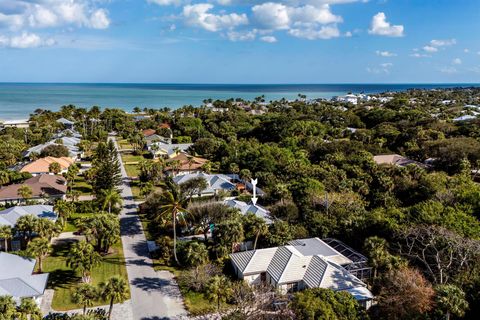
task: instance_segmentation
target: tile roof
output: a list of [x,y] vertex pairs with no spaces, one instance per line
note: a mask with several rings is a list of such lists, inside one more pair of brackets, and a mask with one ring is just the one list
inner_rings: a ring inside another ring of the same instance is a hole
[[10,295],[15,299],[27,297],[35,297],[43,295],[47,284],[48,274],[38,274],[32,275],[36,262],[34,259],[30,259],[11,254],[0,252],[0,295]]
[[23,216],[30,215],[55,221],[57,220],[57,216],[53,210],[53,206],[45,205],[32,205],[30,206],[17,206],[13,207],[0,211],[0,225],[7,225],[13,227],[15,226],[18,219]]
[[39,173],[49,173],[49,168],[50,164],[57,162],[60,166],[62,171],[68,169],[74,162],[73,158],[65,157],[58,158],[49,156],[49,157],[42,158],[34,161],[28,164],[21,169],[20,172]]
[[55,175],[38,175],[40,176],[33,177],[27,180],[22,184],[14,184],[10,185],[0,188],[0,200],[4,201],[22,199],[18,194],[18,189],[23,185],[28,185],[32,190],[32,198],[39,198],[45,195],[48,196],[64,195],[67,190],[66,181],[63,176]]
[[[181,171],[189,171],[201,169],[204,164],[208,162],[208,160],[202,158],[191,156],[185,153],[181,152],[176,156],[165,161],[167,166],[166,166],[165,170],[172,170],[172,168],[168,166],[171,162],[175,161],[179,161],[180,165],[178,169],[176,170]],[[190,158],[191,157],[192,161],[192,163],[188,163]]]

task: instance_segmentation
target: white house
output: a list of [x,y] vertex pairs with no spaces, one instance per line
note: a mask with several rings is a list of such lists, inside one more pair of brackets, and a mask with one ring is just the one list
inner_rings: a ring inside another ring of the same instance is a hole
[[[69,157],[76,159],[83,157],[83,153],[78,146],[81,140],[81,139],[75,136],[70,137],[64,136],[57,139],[49,141],[49,142],[29,148],[23,155],[24,157],[29,158],[33,154],[40,154],[47,146],[54,145],[62,145],[67,148],[69,153]],[[56,143],[60,141],[62,143]]]
[[2,125],[3,128],[13,127],[16,128],[28,128],[30,123],[28,119],[21,119],[17,120],[8,120],[3,122]]
[[284,293],[294,292],[310,288],[324,288],[336,291],[345,291],[350,293],[366,308],[370,307],[373,296],[364,282],[349,272],[344,266],[350,265],[354,262],[318,238],[311,238],[291,241],[285,246],[233,253],[230,257],[237,277],[253,285],[261,283],[267,283]]
[[237,186],[235,182],[237,179],[236,175],[215,174],[197,173],[191,174],[178,175],[173,178],[174,182],[179,185],[190,180],[194,178],[204,178],[207,182],[208,186],[206,189],[202,190],[199,196],[213,196],[217,194],[221,191],[225,191],[229,192],[237,189]]
[[272,219],[269,214],[270,212],[266,209],[259,205],[258,205],[251,203],[248,204],[245,202],[233,199],[229,199],[231,200],[226,200],[225,199],[224,204],[229,207],[238,209],[242,214],[252,213],[259,217],[264,219],[268,224],[272,224]]
[[49,274],[48,273],[40,274],[33,274],[36,262],[34,259],[30,259],[11,254],[0,252],[0,296],[12,296],[15,301],[19,304],[22,298],[33,298],[37,305],[40,305],[46,287]]
[[147,146],[149,152],[155,157],[161,157],[166,158],[168,159],[176,156],[181,152],[186,152],[188,148],[194,144],[189,143],[179,144],[170,144],[159,141],[158,142],[154,142],[150,143],[151,144]]

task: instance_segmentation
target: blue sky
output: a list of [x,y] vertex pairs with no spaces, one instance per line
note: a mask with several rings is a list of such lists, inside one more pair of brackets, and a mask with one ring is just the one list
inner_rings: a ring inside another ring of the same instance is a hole
[[181,83],[343,83],[480,82],[480,2],[476,0],[253,0],[0,0],[0,82],[138,82]]

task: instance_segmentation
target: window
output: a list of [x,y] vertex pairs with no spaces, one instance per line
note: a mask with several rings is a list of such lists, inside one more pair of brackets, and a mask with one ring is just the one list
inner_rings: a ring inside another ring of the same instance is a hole
[[298,282],[293,282],[295,283],[290,283],[286,284],[287,290],[287,292],[291,293],[293,292],[297,292],[298,290]]

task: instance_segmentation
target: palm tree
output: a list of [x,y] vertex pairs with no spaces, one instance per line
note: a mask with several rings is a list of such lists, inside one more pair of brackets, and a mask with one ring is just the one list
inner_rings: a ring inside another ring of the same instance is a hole
[[129,293],[129,288],[127,282],[123,278],[116,276],[110,278],[107,282],[100,284],[101,292],[102,297],[106,300],[110,300],[110,303],[108,315],[108,319],[110,319],[112,314],[113,306],[115,302],[119,303],[123,303],[128,297]]
[[112,188],[112,189],[107,190],[103,190],[102,193],[104,198],[103,211],[108,205],[108,212],[111,213],[111,209],[117,205],[122,203],[122,199],[121,196],[117,190]]
[[8,320],[11,319],[15,319],[16,311],[16,304],[14,300],[11,296],[7,296],[4,295],[0,296],[0,314],[2,317],[0,319],[4,319]]
[[387,259],[388,254],[387,247],[387,242],[385,239],[378,237],[374,236],[366,239],[364,245],[364,249],[369,261],[370,266],[373,268],[373,278],[375,279],[377,276],[378,269],[382,266],[383,262]]
[[206,287],[206,294],[208,299],[216,303],[217,306],[217,310],[219,310],[222,302],[225,302],[232,293],[230,284],[228,280],[225,276],[221,275],[217,275],[212,277]]
[[249,226],[253,229],[252,230],[255,235],[254,248],[253,246],[254,251],[256,248],[258,239],[260,235],[266,235],[268,232],[268,227],[264,219],[259,217],[255,216],[256,219],[253,219],[252,224]]
[[34,232],[37,234],[41,237],[50,240],[61,232],[61,227],[53,222],[53,221],[46,219],[37,219],[35,222],[34,228]]
[[19,307],[18,305],[17,312],[18,319],[33,320],[41,320],[43,316],[38,306],[32,298],[23,298],[22,297],[20,306]]
[[42,273],[43,265],[42,263],[44,258],[48,255],[51,249],[50,242],[48,239],[42,238],[36,238],[28,244],[27,251],[28,254],[36,258],[38,262],[38,269],[40,273]]
[[19,187],[17,191],[17,195],[18,195],[24,199],[25,200],[32,197],[32,188],[29,186],[27,185],[23,185]]
[[83,309],[83,316],[84,314],[85,316],[87,307],[89,307],[93,306],[94,302],[99,299],[99,293],[97,289],[93,286],[89,284],[85,283],[84,283],[77,287],[75,291],[72,295],[72,302],[76,303],[77,304],[82,305]]
[[62,169],[59,163],[55,162],[54,162],[49,165],[49,169],[48,167],[50,173],[54,173],[56,175],[61,172]]
[[194,266],[197,271],[198,267],[204,264],[208,261],[208,251],[206,248],[205,244],[197,242],[190,242],[186,248],[185,257],[186,262],[191,266]]
[[161,199],[160,203],[162,203],[160,210],[161,210],[160,215],[161,218],[167,216],[171,217],[173,226],[173,234],[174,256],[175,260],[178,265],[180,265],[177,255],[176,244],[177,246],[176,235],[176,223],[179,213],[187,214],[187,210],[183,207],[184,205],[184,199],[182,199],[179,190],[171,190],[175,192],[173,192],[166,190],[161,195]]
[[58,200],[55,204],[54,208],[54,212],[56,212],[59,216],[60,217],[62,226],[64,227],[67,220],[70,216],[70,215],[74,213],[75,209],[75,206],[71,203],[67,202],[63,200]]
[[28,246],[28,243],[31,239],[35,230],[38,219],[36,216],[30,215],[26,215],[21,217],[17,220],[15,227],[16,230],[22,233],[25,240]]
[[100,263],[101,257],[95,250],[93,246],[85,241],[86,240],[82,240],[74,244],[73,244],[67,257],[67,265],[73,269],[82,273],[82,281],[85,283],[89,283],[91,270]]
[[4,185],[10,182],[10,175],[8,171],[2,170],[0,172],[0,185]]
[[12,239],[13,236],[12,229],[10,226],[6,225],[1,225],[0,228],[0,239],[3,239],[4,241],[4,246],[5,252],[8,252],[8,240]]

